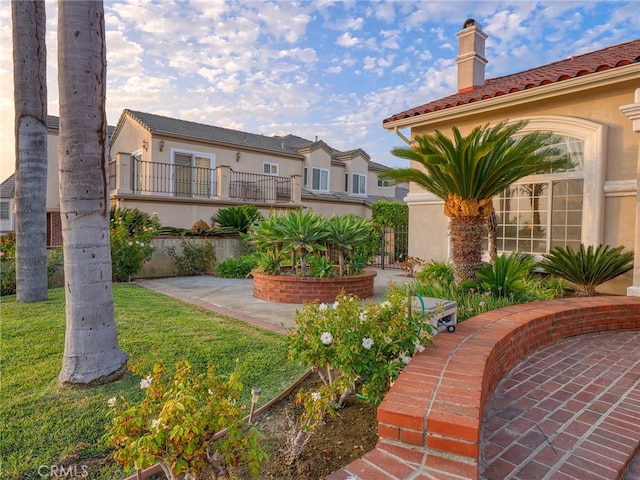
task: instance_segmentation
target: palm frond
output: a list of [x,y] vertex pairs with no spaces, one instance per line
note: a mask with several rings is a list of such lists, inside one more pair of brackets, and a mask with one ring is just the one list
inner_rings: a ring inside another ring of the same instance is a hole
[[570,246],[553,248],[544,258],[540,265],[546,271],[572,282],[577,286],[579,295],[590,296],[595,295],[595,288],[599,285],[616,277],[632,269],[634,255],[631,251],[623,252],[624,246],[614,247],[601,244],[595,248],[591,245],[585,248],[585,245],[581,244],[577,252]]

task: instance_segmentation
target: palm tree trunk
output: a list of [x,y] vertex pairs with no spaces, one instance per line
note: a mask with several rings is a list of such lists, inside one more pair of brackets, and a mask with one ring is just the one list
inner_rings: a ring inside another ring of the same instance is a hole
[[105,108],[106,56],[103,2],[99,1],[60,1],[58,5],[58,58],[60,113],[59,155],[60,201],[63,240],[66,305],[66,324],[65,345],[62,368],[59,378],[61,384],[95,384],[108,382],[120,377],[125,372],[128,355],[119,348],[114,314],[109,228],[109,209],[107,185],[106,118]]
[[487,218],[486,221],[488,240],[488,247],[490,259],[491,263],[495,263],[495,260],[497,256],[497,215],[494,207],[491,213]]
[[464,280],[475,280],[475,274],[482,262],[483,240],[483,235],[485,232],[485,218],[481,216],[461,216],[457,217],[451,217],[449,226],[452,244],[452,260],[455,280],[457,284]]
[[39,302],[47,299],[47,228],[46,205],[47,165],[47,131],[46,120],[47,110],[45,17],[45,1],[39,0],[30,2],[12,1],[14,82],[16,157],[15,195],[16,221],[16,293],[18,302]]

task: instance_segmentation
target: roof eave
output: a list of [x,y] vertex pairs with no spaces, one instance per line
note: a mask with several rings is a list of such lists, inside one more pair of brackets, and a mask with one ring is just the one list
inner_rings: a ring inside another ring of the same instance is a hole
[[637,80],[640,70],[640,63],[634,63],[628,65],[569,79],[508,94],[414,116],[384,123],[382,125],[384,129],[391,131],[397,128],[418,127],[471,115],[481,112],[485,113],[495,110],[559,96],[631,80]]

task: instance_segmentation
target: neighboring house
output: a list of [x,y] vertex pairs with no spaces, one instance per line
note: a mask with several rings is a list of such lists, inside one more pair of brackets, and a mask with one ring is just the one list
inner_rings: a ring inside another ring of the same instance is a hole
[[[484,80],[484,44],[487,37],[478,23],[469,19],[459,33],[458,78],[458,93],[397,114],[383,120],[383,127],[408,140],[399,129],[411,128],[411,138],[438,130],[447,133],[454,124],[465,134],[478,125],[525,119],[530,121],[525,131],[541,130],[554,132],[558,137],[558,144],[575,162],[575,169],[527,177],[496,198],[494,204],[498,217],[498,249],[503,252],[522,251],[540,255],[559,245],[599,244],[622,245],[636,252],[634,271],[605,286],[605,291],[623,293],[628,286],[628,294],[640,295],[640,168],[639,155],[640,131],[640,39],[502,77]],[[442,260],[449,258],[448,221],[443,212],[443,201],[412,183],[408,197],[410,231],[409,254],[420,258]]]
[[14,230],[15,230],[14,198],[15,186],[15,174],[13,174],[0,184],[0,235],[3,235]]
[[162,225],[190,228],[199,219],[207,221],[221,208],[241,204],[255,204],[263,212],[305,207],[324,215],[353,213],[365,217],[370,216],[372,202],[378,200],[395,200],[395,187],[377,178],[378,173],[389,168],[371,161],[369,155],[360,149],[343,152],[335,150],[321,140],[311,141],[295,136],[265,136],[125,109],[115,129],[110,145],[111,158],[109,169],[112,205],[140,209],[149,213],[157,213]]
[[[47,245],[53,247],[62,245],[62,237],[60,215],[58,168],[58,146],[59,118],[55,116],[47,116],[47,157],[48,161],[46,206],[47,214]],[[0,235],[15,230],[14,196],[15,184],[15,174],[11,174],[0,186]],[[112,135],[113,127],[108,126],[108,135]]]

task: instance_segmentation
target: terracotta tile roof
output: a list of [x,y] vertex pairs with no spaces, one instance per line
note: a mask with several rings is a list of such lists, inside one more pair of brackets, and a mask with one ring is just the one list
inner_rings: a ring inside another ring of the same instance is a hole
[[475,87],[471,90],[457,93],[399,113],[383,120],[383,124],[432,112],[500,96],[557,82],[635,63],[640,61],[640,38],[629,42],[605,48],[594,52],[588,53],[509,75],[486,80],[484,85]]

